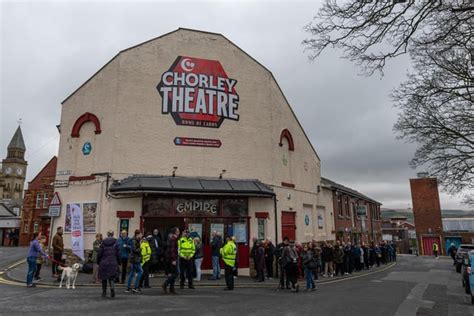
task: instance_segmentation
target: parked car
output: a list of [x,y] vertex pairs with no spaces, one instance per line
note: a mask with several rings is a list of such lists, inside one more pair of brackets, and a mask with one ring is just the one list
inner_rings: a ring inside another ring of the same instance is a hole
[[463,257],[463,260],[461,269],[462,281],[462,285],[465,289],[465,293],[467,294],[471,294],[471,288],[469,278],[470,273],[471,275],[471,269],[472,269],[471,265],[472,263],[471,259],[471,255],[474,255],[474,251],[470,251],[469,253],[465,253]]
[[[472,266],[472,265],[466,269],[469,277],[469,283],[468,281],[471,291],[471,302],[474,306],[474,270]],[[470,251],[469,254],[469,259],[471,263],[474,263],[474,251]]]
[[474,250],[474,245],[472,244],[462,244],[458,247],[455,259],[456,263],[456,272],[460,273],[461,271],[462,266],[463,262],[464,254],[467,254],[470,250]]

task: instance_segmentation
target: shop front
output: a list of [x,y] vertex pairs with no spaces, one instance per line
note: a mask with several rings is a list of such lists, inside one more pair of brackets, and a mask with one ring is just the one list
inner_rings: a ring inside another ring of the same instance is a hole
[[241,198],[231,197],[195,197],[149,195],[143,199],[142,223],[144,232],[150,232],[157,227],[165,239],[171,228],[176,227],[196,232],[200,237],[204,246],[204,254],[203,269],[208,269],[212,268],[211,257],[211,244],[213,232],[219,232],[224,239],[229,236],[235,236],[238,246],[239,260],[239,267],[246,268],[249,266],[249,240],[250,238],[248,208],[248,199],[245,197]]
[[250,230],[250,221],[260,210],[249,210],[249,197],[261,198],[263,204],[272,206],[274,193],[271,188],[255,180],[240,180],[181,177],[147,177],[133,176],[111,186],[112,195],[125,197],[130,194],[142,194],[141,230],[146,233],[158,229],[162,236],[166,240],[171,229],[176,226],[181,230],[186,229],[199,235],[204,246],[204,252],[203,269],[212,269],[211,244],[213,232],[219,232],[225,243],[225,238],[234,236],[238,249],[238,268],[249,268]]

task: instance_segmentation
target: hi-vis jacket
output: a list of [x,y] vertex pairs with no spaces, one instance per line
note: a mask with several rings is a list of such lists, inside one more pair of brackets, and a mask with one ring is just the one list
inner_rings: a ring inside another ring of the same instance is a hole
[[151,249],[149,243],[145,238],[144,241],[143,239],[140,246],[141,252],[141,265],[143,265],[150,260],[151,256]]
[[229,266],[234,267],[236,262],[237,248],[233,240],[231,240],[227,242],[225,246],[220,249],[220,253],[225,264]]
[[179,257],[189,260],[194,256],[195,252],[195,246],[194,241],[192,238],[183,236],[179,239],[178,244]]

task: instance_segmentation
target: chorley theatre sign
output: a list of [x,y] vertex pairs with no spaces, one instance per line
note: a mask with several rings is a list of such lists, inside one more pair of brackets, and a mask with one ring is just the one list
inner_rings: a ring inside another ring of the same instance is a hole
[[162,113],[166,114],[170,113],[177,124],[182,125],[203,127],[218,128],[226,118],[227,119],[238,121],[240,116],[237,113],[239,102],[239,97],[235,88],[237,81],[228,77],[219,61],[181,56],[178,57],[169,69],[162,76],[157,88],[162,98]]

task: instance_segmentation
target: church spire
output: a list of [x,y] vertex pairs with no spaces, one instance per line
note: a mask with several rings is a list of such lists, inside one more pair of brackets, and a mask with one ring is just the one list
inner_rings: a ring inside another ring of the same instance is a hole
[[20,124],[17,129],[8,146],[8,150],[13,149],[18,149],[24,151],[22,152],[26,151],[26,147],[24,141],[21,129],[21,128]]

